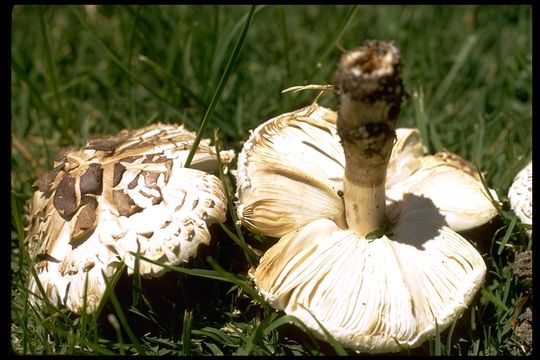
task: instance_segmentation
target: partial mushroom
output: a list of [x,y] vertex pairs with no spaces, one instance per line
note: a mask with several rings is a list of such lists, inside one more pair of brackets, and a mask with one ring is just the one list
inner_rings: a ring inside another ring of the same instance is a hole
[[[508,197],[511,208],[523,224],[528,224],[532,226],[532,171],[532,159],[515,177],[508,193]],[[530,238],[532,235],[532,230],[527,230],[527,234]]]
[[[252,275],[258,290],[272,306],[300,319],[324,340],[323,327],[343,345],[359,352],[376,353],[394,352],[418,346],[437,332],[441,332],[461,315],[483,283],[486,267],[482,257],[470,243],[456,232],[479,226],[491,220],[497,213],[474,168],[458,155],[447,152],[428,155],[416,129],[395,129],[403,93],[400,53],[393,44],[379,41],[368,41],[362,47],[344,53],[336,72],[334,86],[339,97],[338,114],[316,104],[272,118],[255,129],[239,155],[237,177],[238,216],[249,230],[281,239],[264,254]],[[496,202],[497,193],[489,189]]]
[[[106,285],[103,274],[108,277],[114,274],[121,264],[126,263],[128,274],[134,273],[136,256],[132,253],[137,253],[160,264],[182,265],[195,256],[199,246],[210,242],[209,224],[225,221],[227,208],[222,181],[212,174],[217,166],[217,155],[209,140],[202,139],[189,168],[183,167],[196,135],[181,126],[156,124],[142,129],[131,131],[124,130],[117,135],[91,139],[82,149],[68,149],[59,155],[54,164],[54,169],[42,175],[35,184],[38,188],[31,201],[26,243],[30,254],[35,256],[35,270],[49,300],[57,306],[64,305],[75,313],[94,311],[102,298]],[[158,277],[167,270],[163,267],[140,259],[138,270],[143,277]],[[37,282],[31,277],[30,288],[34,301],[41,296]],[[220,153],[226,161],[231,161],[231,152]]]

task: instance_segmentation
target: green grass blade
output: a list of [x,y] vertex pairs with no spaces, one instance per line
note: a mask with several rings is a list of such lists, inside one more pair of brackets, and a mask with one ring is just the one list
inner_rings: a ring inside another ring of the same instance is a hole
[[208,103],[199,96],[193,92],[190,88],[185,85],[178,79],[168,71],[151,59],[144,55],[140,55],[139,59],[143,64],[147,65],[154,70],[157,74],[165,76],[166,78],[170,80],[182,90],[189,98],[193,100],[199,105],[203,107],[207,107]]
[[100,38],[81,16],[78,10],[72,10],[73,13],[85,30],[89,32],[96,41],[99,46],[105,53],[118,67],[121,70],[132,79],[142,86],[159,101],[165,105],[177,115],[181,118],[184,123],[192,127],[195,127],[195,123],[189,119],[185,118],[182,113],[177,108],[177,106],[161,95],[155,90],[144,82],[134,73],[128,69],[125,65]]
[[182,341],[182,350],[181,354],[184,355],[190,355],[191,353],[191,332],[192,312],[185,309],[184,314],[183,322]]
[[477,165],[473,159],[473,163],[478,174],[484,190],[493,206],[497,209],[499,216],[504,217],[503,213],[502,212],[502,208],[498,201],[495,200],[490,190],[486,180],[479,167],[478,164]]
[[476,164],[478,164],[478,168],[482,167],[482,163],[485,146],[485,121],[484,116],[478,114],[478,122],[476,123],[478,127],[477,131],[475,131],[475,141],[473,151],[473,157]]
[[211,343],[205,343],[207,342],[203,343],[209,348],[212,353],[212,355],[217,356],[224,356],[224,354],[215,344]]
[[507,306],[497,297],[490,291],[485,288],[481,288],[481,293],[486,299],[490,301],[499,308],[506,312],[510,311],[509,310]]
[[[126,332],[130,340],[137,351],[138,355],[144,355],[145,352],[131,328],[128,323],[124,313],[120,304],[113,290],[109,292],[110,299],[114,309],[123,328]],[[102,275],[108,289],[111,288],[110,283],[107,279],[106,273],[102,271]]]
[[[82,312],[79,319],[79,332],[83,332],[80,334],[82,338],[86,338],[86,332],[88,319],[88,315],[86,311],[82,311]],[[87,298],[88,291],[88,274],[87,272],[84,281],[83,303],[83,309],[87,309],[88,297]]]
[[285,59],[286,71],[285,75],[285,79],[290,79],[292,72],[291,59],[290,61],[289,49],[290,43],[285,13],[283,9],[283,5],[274,7],[276,10],[282,37],[283,45],[283,56]]
[[509,293],[513,278],[512,276],[508,276],[506,280],[503,292],[502,302],[506,304],[508,300]]
[[[142,5],[139,5],[135,13],[131,30],[130,38],[128,47],[127,68],[132,73],[132,60],[131,62],[133,52],[133,48],[137,26],[136,28],[140,15],[141,9],[143,8]],[[134,88],[134,83],[131,77],[130,77],[128,98],[129,96],[129,106],[131,122],[135,125],[137,123],[136,116],[135,93]]]
[[115,287],[121,276],[125,270],[126,266],[123,262],[120,266],[116,271],[112,277],[106,281],[107,285],[102,298],[96,310],[93,315],[91,328],[96,329],[97,327],[97,322],[100,315],[105,305],[113,292]]
[[68,137],[68,129],[70,125],[69,120],[62,104],[58,87],[58,82],[57,71],[52,52],[51,48],[49,34],[49,30],[45,18],[45,11],[43,7],[40,7],[40,14],[39,18],[40,30],[42,34],[43,38],[48,65],[48,73],[50,76],[51,87],[52,87],[55,100],[61,119],[60,123],[58,124],[61,131],[65,139],[69,138]]
[[19,78],[28,85],[29,89],[33,99],[36,103],[35,105],[36,107],[44,109],[49,116],[54,117],[54,113],[47,102],[42,99],[41,93],[36,87],[33,81],[31,81],[26,70],[21,66],[16,58],[12,56],[11,61],[11,67],[17,76]]
[[140,245],[141,244],[137,243],[137,251],[135,256],[134,267],[132,278],[132,283],[133,287],[132,292],[132,307],[136,308],[139,304],[142,296],[142,286],[140,272],[139,273],[140,265]]
[[[19,243],[25,242],[24,241],[24,228],[21,214],[16,196],[12,191],[11,193],[11,217],[12,223],[15,227],[19,241]],[[22,258],[22,252],[21,254],[21,260]]]
[[454,82],[458,73],[462,67],[466,64],[466,61],[474,46],[478,39],[474,34],[470,34],[465,40],[451,68],[442,82],[438,87],[428,109],[430,114],[433,109],[440,107],[444,98],[447,94],[451,86]]
[[498,255],[501,255],[507,244],[516,223],[517,218],[513,217],[508,227],[504,236],[501,240],[497,252]]
[[253,299],[261,303],[267,310],[271,307],[269,305],[255,289],[250,286],[246,285],[246,280],[241,278],[237,275],[228,272],[223,269],[215,260],[208,256],[207,260],[210,265],[225,279],[232,283],[237,285],[246,293]]
[[[329,46],[326,49],[316,64],[323,64],[328,57],[334,50],[337,44],[343,35],[345,31],[349,25],[352,21],[358,10],[358,5],[354,5],[350,7],[348,12],[343,20],[337,28],[331,41]],[[320,70],[319,66],[315,66],[314,70],[313,70],[308,79],[308,81],[313,82],[313,78]]]
[[320,322],[310,310],[301,304],[299,304],[299,306],[305,309],[313,318],[317,323],[322,330],[325,337],[325,341],[327,341],[338,355],[349,355],[346,351],[341,345],[328,331]]
[[420,133],[421,138],[423,144],[429,148],[429,150],[433,150],[431,144],[429,129],[429,119],[426,113],[424,102],[423,90],[421,88],[413,91],[413,101],[414,117],[416,125]]
[[315,348],[319,350],[318,342],[312,333],[312,330],[307,327],[300,319],[294,316],[290,315],[283,315],[274,321],[265,328],[265,334],[266,334],[278,329],[280,327],[287,324],[293,324],[303,330],[304,333],[307,334]]
[[113,351],[109,349],[99,345],[95,343],[90,342],[86,342],[85,345],[86,346],[99,355],[109,355],[107,356],[115,355],[119,355]]
[[238,223],[238,220],[236,212],[236,208],[233,204],[231,197],[228,190],[227,183],[224,178],[223,168],[220,156],[219,157],[220,150],[219,145],[217,139],[217,133],[215,133],[214,138],[214,143],[216,148],[217,160],[217,166],[219,177],[225,186],[225,194],[229,213],[236,230],[237,235],[236,236],[227,228],[225,224],[220,223],[220,225],[225,232],[230,236],[237,245],[241,247],[245,255],[249,265],[252,266],[258,262],[258,258],[255,254],[247,245],[244,239],[243,234]]
[[434,350],[433,355],[437,356],[441,356],[442,353],[441,348],[441,344],[440,333],[437,321],[435,319],[435,329]]
[[125,347],[122,333],[119,322],[115,315],[111,313],[107,317],[108,320],[111,325],[115,331],[117,338],[119,351],[120,355],[126,355],[125,351]]
[[[257,257],[254,252],[250,249],[243,239],[244,238],[241,238],[235,234],[230,230],[228,228],[225,224],[220,223],[220,226],[226,233],[243,251],[248,262],[250,266],[252,266],[257,263]],[[235,227],[238,228],[238,226]]]
[[[170,271],[176,272],[192,276],[196,276],[210,279],[223,281],[228,282],[232,282],[229,278],[222,276],[222,273],[218,271],[205,269],[191,269],[160,263],[156,261],[150,259],[143,256],[139,256],[141,260],[146,261],[152,264],[160,266]],[[135,253],[131,252],[131,254],[136,255]],[[241,279],[238,281],[242,281]]]
[[277,313],[273,312],[260,323],[252,334],[248,341],[244,350],[248,355],[252,353],[262,339],[264,335],[264,330],[267,326],[267,324],[273,321],[277,315]]
[[[239,19],[233,27],[231,31],[227,32],[226,36],[220,39],[216,38],[218,42],[213,59],[211,65],[211,72],[209,80],[211,81],[216,75],[219,70],[224,67],[226,61],[225,56],[227,50],[230,44],[234,38],[235,34],[239,33],[240,29],[249,19],[249,13],[247,13]],[[267,6],[265,5],[258,5],[255,9],[252,16],[258,13]]]
[[[42,98],[39,92],[27,75],[23,68],[22,68],[12,56],[11,61],[12,68],[19,78],[27,84],[30,90],[32,97],[33,101],[36,101],[35,108],[37,113],[36,120],[38,130],[43,140],[47,139],[44,133],[44,127],[41,120],[41,115],[39,109],[44,109],[47,114],[54,119],[55,115],[50,108]],[[47,164],[51,164],[51,157],[49,153],[49,148],[46,141],[43,141],[43,146],[44,156]]]
[[255,5],[250,8],[247,19],[234,47],[231,55],[215,92],[200,125],[196,136],[186,160],[185,167],[189,167],[194,156],[207,125],[214,112],[214,110],[220,98],[226,83],[237,62],[244,45],[247,33],[254,15]]
[[230,346],[239,344],[239,340],[236,338],[230,336],[222,330],[214,328],[209,327],[205,327],[201,329],[193,329],[191,334],[208,337],[222,345]]
[[446,346],[446,355],[451,355],[452,338],[455,327],[457,323],[458,319],[456,318],[452,323],[449,329],[447,337]]
[[475,306],[473,306],[471,310],[470,321],[470,327],[471,331],[475,332],[477,328],[476,321],[476,317],[477,307]]

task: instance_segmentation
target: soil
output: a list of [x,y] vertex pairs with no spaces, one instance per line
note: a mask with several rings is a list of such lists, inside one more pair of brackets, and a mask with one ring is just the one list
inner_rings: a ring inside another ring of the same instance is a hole
[[512,269],[513,273],[521,279],[524,278],[528,278],[532,277],[532,250],[528,250],[517,254],[515,257],[514,263]]
[[[525,292],[527,295],[523,297],[523,302],[518,306],[516,303],[516,310],[517,314],[514,328],[514,333],[517,337],[521,346],[525,348],[528,352],[532,350],[532,291],[530,287],[531,281],[529,281]],[[512,267],[513,274],[521,280],[532,280],[532,250],[527,251],[516,254],[513,266]]]

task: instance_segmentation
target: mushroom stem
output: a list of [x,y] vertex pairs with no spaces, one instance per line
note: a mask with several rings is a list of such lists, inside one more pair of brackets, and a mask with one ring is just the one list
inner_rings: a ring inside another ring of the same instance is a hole
[[387,168],[395,138],[395,124],[400,111],[403,88],[400,72],[402,66],[399,52],[393,44],[380,41],[368,41],[361,47],[347,52],[342,56],[335,75],[334,83],[339,99],[337,126],[338,133],[341,139],[345,155],[344,196],[346,219],[349,228],[361,236],[365,235],[384,226],[385,218],[385,181]]

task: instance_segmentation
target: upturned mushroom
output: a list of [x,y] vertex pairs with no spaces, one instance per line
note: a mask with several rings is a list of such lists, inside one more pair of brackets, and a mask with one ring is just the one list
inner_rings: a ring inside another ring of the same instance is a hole
[[[127,265],[128,274],[133,274],[137,253],[160,264],[181,265],[194,257],[200,244],[209,244],[210,238],[208,226],[213,223],[225,221],[227,206],[222,182],[212,174],[216,167],[218,155],[207,140],[202,140],[189,168],[183,167],[196,135],[180,126],[158,124],[133,131],[124,130],[117,135],[90,139],[82,149],[67,149],[55,160],[54,169],[42,175],[34,185],[38,187],[31,200],[26,242],[29,253],[35,257],[35,270],[48,299],[57,306],[64,305],[75,313],[94,311],[102,299],[106,286],[104,275],[108,277],[114,274],[123,262]],[[140,259],[137,271],[144,277],[158,277],[167,270],[163,267]],[[34,303],[41,297],[37,282],[31,277],[30,290]],[[220,154],[226,163],[231,160],[231,152],[225,151]]]
[[[532,159],[526,166],[517,173],[508,192],[508,197],[511,209],[512,209],[520,221],[524,224],[532,225],[533,220],[532,215]],[[532,230],[527,230],[527,234],[530,238],[532,235]]]
[[[343,345],[359,352],[376,353],[394,352],[418,346],[437,332],[441,332],[461,315],[483,283],[486,267],[482,257],[470,243],[456,232],[479,226],[493,218],[497,212],[486,192],[475,169],[458,155],[447,152],[428,155],[416,129],[395,129],[403,94],[400,53],[393,44],[379,41],[368,41],[361,47],[344,53],[336,71],[334,87],[339,97],[338,114],[316,104],[272,118],[255,129],[239,154],[237,176],[238,217],[249,230],[280,239],[263,255],[257,268],[251,273],[258,290],[272,306],[300,319],[320,337],[325,338],[323,327]],[[496,192],[489,190],[496,201]]]

